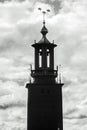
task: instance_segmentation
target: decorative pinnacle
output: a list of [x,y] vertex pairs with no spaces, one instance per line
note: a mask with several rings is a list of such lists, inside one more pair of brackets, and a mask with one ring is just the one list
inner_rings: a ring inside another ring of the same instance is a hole
[[43,26],[45,26],[45,16],[47,12],[50,12],[50,9],[48,9],[45,11],[42,10],[42,8],[38,8],[38,10],[40,10],[42,12],[43,16]]
[[61,83],[61,65],[60,63],[59,68],[60,69],[59,76],[59,83]]

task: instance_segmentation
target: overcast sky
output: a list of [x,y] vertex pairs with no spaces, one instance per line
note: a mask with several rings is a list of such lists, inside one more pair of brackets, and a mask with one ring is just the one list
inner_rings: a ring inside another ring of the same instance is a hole
[[33,49],[31,46],[34,40],[40,41],[41,36],[40,32],[42,25],[42,16],[40,12],[39,12],[37,8],[40,7],[44,9],[49,9],[52,11],[46,15],[46,25],[49,31],[48,38],[51,42],[53,39],[58,46],[55,50],[55,66],[61,64],[62,66],[62,78],[64,83],[63,92],[63,102],[64,124],[64,130],[87,130],[87,0],[0,0],[0,130],[26,130],[26,117],[27,117],[26,113],[27,91],[25,87],[25,83],[29,81],[29,64],[32,63],[33,65]]

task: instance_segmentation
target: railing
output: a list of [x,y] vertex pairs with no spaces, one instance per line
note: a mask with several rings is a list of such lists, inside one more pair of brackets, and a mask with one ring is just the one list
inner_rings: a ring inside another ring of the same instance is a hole
[[36,70],[31,70],[31,75],[32,77],[37,76],[53,76],[57,77],[58,73],[58,71],[56,70],[44,69],[38,70],[40,69]]

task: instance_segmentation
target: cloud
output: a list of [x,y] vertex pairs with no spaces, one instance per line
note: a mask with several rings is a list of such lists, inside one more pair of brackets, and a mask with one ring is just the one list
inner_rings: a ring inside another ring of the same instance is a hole
[[[1,82],[0,85],[1,86],[0,89],[1,89],[0,94],[1,95],[0,102],[0,109],[6,109],[12,107],[22,107],[23,105],[23,108],[26,104],[26,91],[25,87],[20,86],[15,82],[11,81],[7,81],[5,82]],[[22,98],[23,95],[25,98]]]
[[5,129],[14,130],[20,130],[18,129],[22,130],[26,129],[26,113],[25,115],[26,111],[24,108],[19,109],[21,108],[10,108],[12,109],[4,110],[6,111],[0,110],[0,116],[1,118],[2,116],[2,120],[0,117],[0,125],[1,130],[4,130],[2,129],[7,130]]
[[0,128],[3,130],[8,129],[12,130],[13,129],[19,130],[17,129],[25,129],[26,125],[25,126],[26,120],[27,115],[26,117],[27,112],[26,110],[27,98],[27,93],[26,95],[27,91],[26,88],[23,86],[18,86],[20,85],[15,82],[11,81],[6,81],[4,82],[0,82]]

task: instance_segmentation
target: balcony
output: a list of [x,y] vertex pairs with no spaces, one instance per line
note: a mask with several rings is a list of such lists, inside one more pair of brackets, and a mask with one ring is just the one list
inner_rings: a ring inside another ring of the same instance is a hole
[[40,69],[36,70],[31,70],[31,75],[32,77],[45,76],[57,77],[58,73],[58,71],[57,70],[45,69]]

